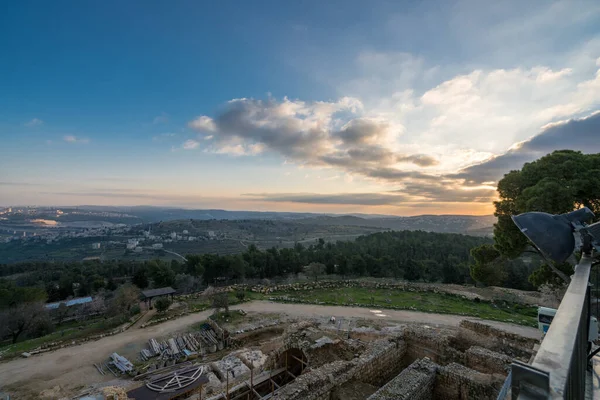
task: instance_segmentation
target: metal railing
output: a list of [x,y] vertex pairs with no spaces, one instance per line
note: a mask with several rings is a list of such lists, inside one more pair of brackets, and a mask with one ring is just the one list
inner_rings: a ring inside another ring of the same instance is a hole
[[592,260],[590,256],[584,255],[579,262],[565,295],[533,361],[530,365],[516,361],[512,365],[512,398],[521,400],[538,399],[584,399],[588,348],[588,338],[590,315],[590,297],[589,282]]

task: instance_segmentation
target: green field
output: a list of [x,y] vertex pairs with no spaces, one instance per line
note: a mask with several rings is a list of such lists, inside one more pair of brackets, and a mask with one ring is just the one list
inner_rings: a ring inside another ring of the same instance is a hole
[[403,309],[435,313],[464,315],[478,317],[483,319],[500,321],[529,326],[536,326],[537,308],[514,303],[502,302],[493,303],[482,301],[474,301],[458,296],[449,294],[429,292],[418,292],[388,289],[352,288],[337,288],[300,291],[276,292],[263,296],[278,301],[336,305],[356,305],[380,308]]
[[53,333],[33,339],[22,341],[15,344],[4,343],[0,345],[0,354],[3,359],[14,357],[20,355],[21,353],[30,351],[44,344],[61,341],[69,341],[86,337],[110,331],[123,324],[123,320],[118,318],[106,319],[102,318],[98,318],[93,320],[79,322],[73,321],[65,323],[57,327]]

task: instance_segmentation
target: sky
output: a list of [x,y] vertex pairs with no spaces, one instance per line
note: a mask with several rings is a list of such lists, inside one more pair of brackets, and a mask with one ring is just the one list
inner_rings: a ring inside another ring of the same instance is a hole
[[600,151],[600,1],[483,1],[249,1],[37,1],[6,2],[0,15],[0,205],[148,205],[241,210],[299,211],[407,215],[430,214],[492,214],[496,183],[506,173],[557,149],[573,149],[592,154]]

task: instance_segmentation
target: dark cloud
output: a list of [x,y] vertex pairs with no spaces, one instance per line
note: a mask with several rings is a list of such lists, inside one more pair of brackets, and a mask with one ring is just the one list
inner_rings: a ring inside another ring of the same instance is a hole
[[373,168],[364,167],[366,168],[355,168],[350,171],[361,175],[377,179],[387,180],[394,182],[399,182],[408,178],[426,181],[431,181],[440,180],[440,177],[416,171],[405,171],[394,168],[385,167]]
[[465,179],[468,184],[476,185],[484,182],[497,181],[511,170],[520,169],[524,163],[533,161],[553,151],[565,149],[580,151],[584,153],[600,153],[600,111],[586,117],[548,125],[542,132],[499,156],[494,157],[482,163],[468,167],[456,174],[447,176],[453,178]]
[[381,193],[340,193],[330,194],[308,193],[275,193],[247,194],[243,195],[260,201],[301,203],[312,204],[366,205],[367,206],[420,204],[433,202],[437,204],[446,203],[463,203],[467,202],[490,203],[497,192],[493,189],[484,188],[468,190],[447,186],[443,183],[416,182],[403,185],[404,189],[393,190]]
[[490,203],[494,198],[497,190],[488,188],[465,189],[458,187],[452,186],[447,183],[441,182],[414,182],[410,183],[405,183],[403,188],[395,191],[406,195],[423,197],[428,200],[442,202],[475,202]]
[[40,186],[43,184],[36,183],[18,182],[0,182],[0,186]]
[[397,157],[397,162],[410,162],[423,167],[438,165],[439,161],[433,157],[423,154],[414,154],[416,155],[401,156]]
[[388,193],[390,194],[376,193],[348,193],[328,194],[306,193],[295,194],[279,193],[245,194],[245,196],[251,197],[255,200],[273,202],[286,202],[310,204],[328,204],[351,205],[364,205],[369,206],[392,205],[399,205],[408,200],[408,198],[400,194]]
[[344,144],[349,145],[358,145],[382,140],[384,138],[385,132],[389,127],[387,124],[381,123],[366,119],[357,118],[351,121],[340,130],[334,133],[333,135],[341,139]]
[[336,119],[339,113],[352,114],[356,108],[353,102],[347,100],[336,103],[304,103],[285,99],[281,103],[271,99],[265,101],[250,99],[238,99],[228,103],[219,115],[213,119],[202,116],[190,122],[191,127],[205,133],[209,130],[210,138],[204,142],[218,150],[224,151],[228,148],[239,150],[243,148],[249,154],[252,146],[259,145],[261,149],[270,150],[298,163],[314,166],[326,166],[339,168],[351,173],[373,178],[392,181],[414,176],[430,179],[426,174],[398,168],[397,163],[409,163],[422,167],[435,165],[439,162],[433,157],[422,154],[404,154],[393,150],[397,133],[392,132],[389,124],[380,121],[359,117],[352,119],[340,128],[333,128],[340,123]]

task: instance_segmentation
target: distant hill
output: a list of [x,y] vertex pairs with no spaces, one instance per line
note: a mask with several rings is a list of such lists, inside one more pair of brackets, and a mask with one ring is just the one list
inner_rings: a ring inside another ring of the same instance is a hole
[[[193,218],[177,220],[164,220],[160,223],[152,224],[153,230],[160,231],[187,229],[191,232],[195,231],[212,230],[227,231],[240,229],[260,233],[267,231],[272,234],[285,237],[292,232],[303,231],[308,233],[319,229],[325,232],[331,232],[336,231],[336,227],[356,228],[365,233],[375,230],[393,230],[397,231],[408,230],[413,231],[418,230],[443,233],[459,233],[477,236],[490,236],[495,222],[495,216],[436,215],[428,215],[409,217],[379,217],[365,218],[349,215],[338,216],[322,215],[315,214],[314,216],[297,217],[302,214],[295,214],[295,218],[282,218],[276,213],[265,213],[269,214],[275,214],[276,218],[269,218],[264,215],[260,218],[233,219],[229,218],[215,219],[199,219]],[[226,210],[219,215],[232,216]]]
[[345,215],[333,214],[282,212],[232,211],[217,209],[202,209],[194,210],[145,206],[125,207],[115,207],[81,206],[99,211],[122,212],[134,217],[145,223],[190,219],[199,220],[292,220],[300,223],[307,224],[342,226],[355,226],[372,227],[397,230],[420,230],[436,232],[461,233],[469,233],[479,235],[490,235],[496,219],[493,215],[481,216],[457,215],[427,215],[404,217],[372,214],[349,214]]
[[396,230],[420,230],[432,232],[469,234],[479,236],[491,236],[493,225],[497,219],[493,216],[442,215],[428,215],[405,217],[370,218],[368,219],[348,215],[346,216],[322,216],[300,219],[298,222],[310,224],[321,225],[356,226],[375,227]]

